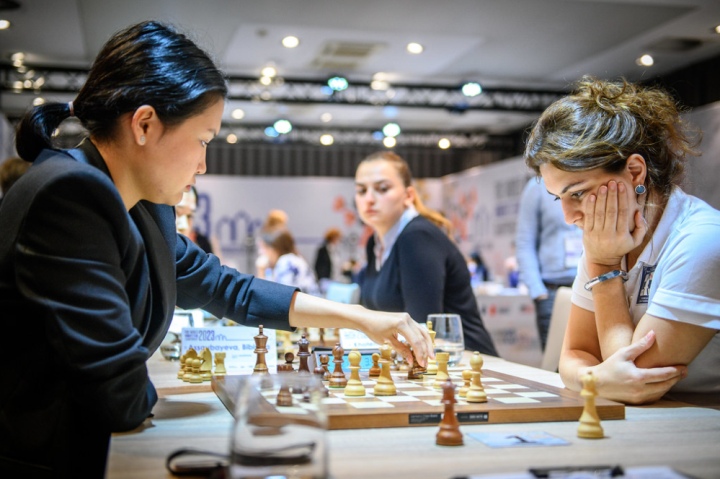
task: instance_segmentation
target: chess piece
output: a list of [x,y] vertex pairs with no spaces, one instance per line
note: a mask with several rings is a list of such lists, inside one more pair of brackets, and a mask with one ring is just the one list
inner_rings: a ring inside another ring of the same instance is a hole
[[442,387],[443,393],[442,403],[444,404],[444,411],[442,419],[440,423],[440,429],[436,436],[436,444],[443,446],[458,446],[463,445],[463,436],[459,428],[459,424],[454,409],[454,404],[456,403],[455,394],[455,386],[449,377],[443,383]]
[[215,367],[214,376],[224,376],[228,373],[225,364],[226,352],[216,352],[214,361],[215,363]]
[[366,392],[365,387],[362,383],[359,373],[360,369],[361,354],[356,350],[354,350],[349,353],[348,357],[350,365],[351,374],[344,391],[345,396],[365,396]]
[[373,353],[371,357],[372,359],[372,365],[370,369],[369,368],[368,376],[372,378],[372,377],[376,377],[380,376],[381,372],[381,369],[379,365],[380,354],[376,353]]
[[[426,375],[435,375],[437,372],[437,363],[435,359],[428,358],[427,362]],[[432,325],[431,321],[426,323],[428,330],[430,336],[432,341],[433,351],[435,350],[435,340],[436,332],[432,329]]]
[[487,395],[481,382],[482,366],[484,362],[480,353],[476,351],[470,359],[471,373],[471,382],[465,398],[467,402],[476,403],[480,403],[487,402]]
[[462,375],[463,382],[463,386],[458,390],[458,397],[465,398],[470,386],[471,382],[472,374],[472,370],[463,370]]
[[334,359],[333,361],[335,365],[334,369],[330,377],[329,382],[329,388],[344,388],[347,384],[347,380],[342,369],[342,365],[344,352],[343,348],[340,345],[340,343],[336,343],[336,345],[332,352]]
[[268,374],[268,369],[267,365],[265,361],[265,356],[268,352],[266,346],[268,338],[267,336],[263,334],[263,325],[259,325],[259,334],[254,337],[256,348],[254,352],[256,355],[256,363],[253,370],[253,374]]
[[391,356],[391,348],[388,341],[385,341],[384,345],[380,348],[381,354],[380,364],[381,372],[374,387],[374,392],[375,396],[393,396],[397,394],[396,387],[392,378],[390,370]]
[[[276,406],[288,407],[293,405],[293,398],[292,393],[287,381],[283,381],[283,377],[277,377],[281,384],[281,386],[276,398]],[[286,362],[282,369],[278,365],[278,375],[287,375],[294,372],[294,369],[291,364],[289,370],[287,367],[287,361],[289,357],[291,363],[294,358],[292,352],[289,352],[285,354]]]
[[212,378],[212,352],[208,348],[204,348],[201,353],[202,363],[200,367],[200,374],[203,381],[210,381]]
[[200,368],[203,361],[201,357],[197,357],[189,360],[192,368],[188,382],[193,383],[202,383],[202,377],[200,373]]
[[604,437],[604,432],[600,423],[600,419],[596,409],[595,398],[597,396],[596,383],[596,379],[590,370],[588,373],[582,376],[581,379],[583,386],[581,394],[585,402],[583,411],[581,416],[577,434],[579,438],[585,438],[596,439]]
[[330,379],[331,374],[329,370],[328,364],[329,362],[329,358],[327,354],[322,354],[320,357],[321,367],[322,367],[324,371],[323,378],[324,381],[329,381]]
[[436,389],[442,389],[445,382],[449,377],[448,369],[449,353],[447,352],[436,352],[436,358],[437,370],[435,379],[432,386]]
[[283,372],[294,372],[293,362],[294,360],[294,355],[290,350],[284,354],[285,363],[277,366],[278,373]]
[[[325,386],[323,382],[324,381],[325,369],[321,366],[314,368],[314,373],[320,380],[320,393],[322,397],[329,397],[329,391]],[[327,358],[326,354],[324,356]]]
[[308,364],[308,359],[310,355],[309,348],[309,341],[304,333],[301,338],[298,342],[299,351],[297,355],[299,359],[299,363],[298,372],[310,372]]
[[192,374],[192,362],[197,356],[197,352],[194,348],[190,348],[185,352],[185,357],[182,380],[185,382],[189,382]]
[[408,380],[418,379],[422,379],[426,371],[426,368],[420,365],[417,360],[412,349],[411,350],[412,358],[413,362],[412,366],[409,367],[408,372]]
[[391,355],[390,370],[393,371],[398,371],[399,367],[397,357],[397,353],[398,352],[393,349],[391,349]]

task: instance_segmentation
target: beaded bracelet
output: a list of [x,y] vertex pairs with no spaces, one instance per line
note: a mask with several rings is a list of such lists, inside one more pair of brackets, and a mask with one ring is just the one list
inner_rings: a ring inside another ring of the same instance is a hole
[[584,286],[585,290],[589,291],[596,285],[600,283],[617,277],[621,277],[624,283],[628,280],[627,272],[620,270],[613,270],[609,272],[598,276],[588,281]]

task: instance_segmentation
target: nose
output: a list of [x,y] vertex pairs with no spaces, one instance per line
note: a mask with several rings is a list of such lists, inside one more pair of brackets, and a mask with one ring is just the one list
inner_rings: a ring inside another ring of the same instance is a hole
[[567,201],[562,200],[562,208],[565,222],[568,224],[575,224],[582,219],[582,209],[576,206]]
[[197,170],[197,174],[204,174],[207,170],[206,159],[206,155],[205,153],[202,157]]

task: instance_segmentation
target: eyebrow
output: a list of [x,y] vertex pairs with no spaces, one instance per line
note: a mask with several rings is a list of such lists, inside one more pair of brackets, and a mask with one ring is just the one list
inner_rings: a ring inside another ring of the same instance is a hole
[[[560,193],[560,195],[562,195],[566,193],[569,189],[573,187],[583,183],[585,181],[583,180],[567,185]],[[554,194],[548,190],[546,190],[550,195],[555,196],[560,196]]]

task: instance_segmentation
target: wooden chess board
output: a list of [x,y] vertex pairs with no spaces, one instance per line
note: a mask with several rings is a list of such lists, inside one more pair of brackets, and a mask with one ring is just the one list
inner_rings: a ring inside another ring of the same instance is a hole
[[[328,398],[323,399],[328,415],[329,429],[354,429],[437,425],[441,421],[444,408],[442,402],[442,390],[433,388],[434,376],[427,376],[422,380],[407,380],[407,372],[392,372],[397,391],[397,396],[374,396],[372,392],[375,381],[362,370],[361,378],[366,389],[366,397],[346,397],[341,389],[328,388],[330,393]],[[469,403],[456,395],[455,411],[460,424],[578,421],[584,408],[584,401],[580,394],[566,389],[562,389],[483,368],[482,383],[488,398],[487,403]],[[235,398],[242,376],[213,377],[212,388],[231,414],[235,411]],[[625,408],[623,404],[597,397],[596,404],[599,416],[602,420],[625,419]],[[450,369],[449,374],[457,389],[462,385],[461,370]],[[273,407],[272,395],[268,395],[269,406]]]

